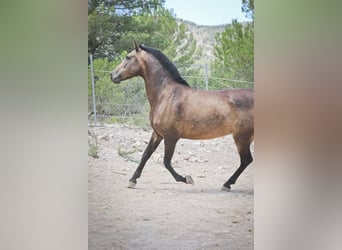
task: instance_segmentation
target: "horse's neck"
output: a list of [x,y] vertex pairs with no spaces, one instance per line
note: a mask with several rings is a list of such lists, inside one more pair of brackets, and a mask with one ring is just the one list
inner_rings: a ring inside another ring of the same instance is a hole
[[170,82],[169,77],[168,75],[160,64],[154,64],[150,63],[149,65],[145,66],[143,72],[142,71],[142,76],[145,82],[145,86],[147,95],[151,108],[157,103],[159,97],[165,90],[165,83],[166,85],[169,80]]

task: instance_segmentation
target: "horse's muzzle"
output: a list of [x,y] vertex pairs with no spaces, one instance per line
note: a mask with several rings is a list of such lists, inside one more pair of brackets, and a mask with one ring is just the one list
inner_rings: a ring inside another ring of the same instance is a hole
[[121,82],[121,78],[120,75],[115,75],[115,77],[112,73],[110,76],[112,82],[113,80],[114,83],[118,83],[117,84]]

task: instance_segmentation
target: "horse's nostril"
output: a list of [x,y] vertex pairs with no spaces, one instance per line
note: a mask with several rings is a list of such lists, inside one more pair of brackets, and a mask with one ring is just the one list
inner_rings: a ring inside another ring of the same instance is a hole
[[121,80],[120,76],[117,76],[113,78],[112,77],[112,81],[115,83],[120,83],[121,81]]
[[110,74],[110,80],[115,83],[120,83],[121,79],[120,75],[119,75],[114,72]]

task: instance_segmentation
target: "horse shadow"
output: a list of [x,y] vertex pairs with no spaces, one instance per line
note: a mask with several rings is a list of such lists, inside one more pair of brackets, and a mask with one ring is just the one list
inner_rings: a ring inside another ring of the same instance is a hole
[[[235,195],[254,196],[254,189],[252,188],[238,188],[232,189],[229,191],[224,191],[219,188],[221,187],[212,187],[202,188],[196,187],[180,188],[170,185],[166,185],[168,186],[161,187],[147,188],[152,190],[150,190],[150,191],[157,192],[165,192],[177,194],[188,194],[190,193],[195,194],[199,194],[204,193],[202,194],[221,195]],[[139,187],[140,190],[144,189],[143,187]]]

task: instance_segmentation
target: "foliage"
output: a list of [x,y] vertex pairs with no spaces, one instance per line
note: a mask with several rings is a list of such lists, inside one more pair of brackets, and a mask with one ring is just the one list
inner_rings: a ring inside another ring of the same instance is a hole
[[254,23],[254,0],[242,0],[242,13],[243,11],[246,15],[246,17],[252,19]]
[[227,27],[224,32],[220,33],[216,36],[216,41],[217,43],[214,48],[215,58],[212,68],[212,74],[217,77],[254,82],[254,23],[248,23],[244,25],[233,19],[232,25]]
[[244,24],[239,23],[235,20],[232,20],[232,24],[225,29],[222,33],[217,34],[215,38],[216,44],[214,47],[214,52],[215,58],[212,64],[212,75],[216,77],[223,78],[233,79],[238,81],[231,82],[230,86],[234,87],[253,88],[253,86],[249,83],[245,83],[245,81],[250,82],[254,82],[254,0],[242,0],[242,10],[248,18],[252,21]]
[[128,45],[132,47],[132,41],[134,40],[142,43],[148,46],[157,48],[161,50],[165,50],[172,42],[171,37],[174,33],[177,28],[177,23],[171,15],[169,11],[159,6],[153,13],[147,12],[142,13],[138,15],[132,17],[131,24],[133,28],[132,31],[126,32],[123,36],[121,40],[122,46]]
[[[200,76],[200,70],[193,65],[195,60],[201,57],[202,53],[201,49],[197,47],[197,43],[192,33],[188,31],[186,26],[183,22],[178,22],[176,28],[172,34],[169,45],[163,52],[163,53],[170,58],[177,67],[182,76]],[[195,85],[195,81],[192,79],[186,79],[190,85]]]
[[197,48],[196,42],[193,36],[187,29],[184,23],[178,23],[170,11],[163,7],[164,0],[151,0],[147,1],[137,0],[130,1],[114,0],[90,0],[88,3],[88,53],[93,54],[94,58],[101,58],[106,57],[112,60],[123,50],[129,50],[133,48],[133,41],[140,42],[148,46],[157,48],[160,50],[173,61],[184,66],[179,70],[185,75],[199,73],[190,66],[197,57],[201,56],[201,50]]
[[[170,11],[163,7],[164,0],[134,1],[122,1],[116,0],[108,1],[88,1],[88,23],[89,27],[88,36],[88,52],[94,56],[94,64],[96,85],[95,89],[97,98],[97,103],[98,113],[106,114],[119,112],[119,108],[127,110],[127,114],[133,114],[140,111],[143,107],[139,106],[128,108],[127,102],[135,103],[146,96],[142,92],[141,80],[137,78],[122,85],[114,85],[104,71],[112,71],[124,56],[118,53],[122,51],[130,51],[133,47],[133,41],[152,47],[159,49],[175,63],[182,75],[199,75],[199,70],[191,66],[196,58],[201,57],[201,50],[197,48],[196,42],[191,32],[188,31],[184,23],[178,22],[171,13]],[[88,82],[89,93],[91,93],[91,80],[89,77]],[[123,108],[125,104],[127,108]]]
[[128,1],[122,0],[88,0],[88,53],[93,55],[94,58],[103,57],[112,57],[116,56],[118,51],[122,51],[123,47],[117,47],[119,41],[127,32],[136,31],[135,27],[132,23],[132,19],[133,17],[142,13],[152,13],[165,2],[162,0],[132,0]]
[[93,157],[94,158],[99,158],[98,151],[99,147],[98,149],[98,142],[96,138],[93,138],[93,141],[88,138],[88,155]]

